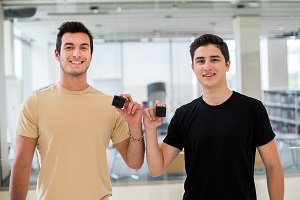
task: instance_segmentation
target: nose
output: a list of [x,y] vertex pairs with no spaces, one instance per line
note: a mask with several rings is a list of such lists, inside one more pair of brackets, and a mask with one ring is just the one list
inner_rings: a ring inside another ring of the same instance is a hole
[[209,61],[206,61],[203,66],[204,66],[205,71],[206,70],[208,70],[212,69],[210,64]]
[[81,54],[79,49],[75,49],[73,52],[73,56],[76,57],[80,57]]

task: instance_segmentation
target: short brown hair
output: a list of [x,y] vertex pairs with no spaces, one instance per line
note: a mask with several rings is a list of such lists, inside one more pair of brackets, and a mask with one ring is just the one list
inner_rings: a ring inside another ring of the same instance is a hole
[[216,35],[210,34],[204,34],[194,40],[190,46],[190,53],[192,61],[193,63],[194,55],[196,49],[202,46],[206,46],[210,44],[214,45],[218,48],[219,48],[225,59],[226,64],[230,59],[229,52],[227,44],[223,41],[223,39]]
[[86,33],[90,39],[90,41],[91,55],[93,52],[93,37],[91,33],[85,26],[83,23],[74,21],[75,22],[64,22],[58,29],[59,31],[57,35],[56,44],[56,49],[59,54],[60,54],[62,41],[62,37],[64,34],[68,32],[73,33]]

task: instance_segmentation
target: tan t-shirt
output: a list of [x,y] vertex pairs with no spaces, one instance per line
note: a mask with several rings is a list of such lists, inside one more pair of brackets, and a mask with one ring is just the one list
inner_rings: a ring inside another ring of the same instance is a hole
[[110,138],[114,144],[122,141],[128,138],[128,125],[111,104],[112,100],[111,96],[106,95],[90,86],[86,90],[80,91],[68,91],[57,84],[35,93],[24,101],[17,129],[17,134],[33,138],[37,138],[37,148],[39,152],[41,168],[38,179],[37,190],[38,199],[55,200],[96,200],[112,194],[112,190],[109,175],[106,152]]

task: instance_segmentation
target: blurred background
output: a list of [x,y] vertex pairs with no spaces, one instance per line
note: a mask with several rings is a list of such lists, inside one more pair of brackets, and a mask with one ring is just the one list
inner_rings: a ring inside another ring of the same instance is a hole
[[[166,119],[158,131],[160,142],[164,138],[169,121],[178,107],[202,95],[202,91],[191,69],[191,59],[189,53],[189,45],[197,37],[206,33],[217,34],[225,40],[229,47],[232,65],[227,75],[229,87],[233,90],[255,97],[263,101],[268,111],[272,125],[277,135],[278,148],[284,168],[286,181],[286,199],[295,199],[300,195],[294,185],[299,184],[300,152],[300,91],[300,0],[230,0],[208,0],[204,1],[190,0],[85,0],[0,0],[0,119],[0,168],[1,174],[0,199],[7,199],[10,170],[14,156],[14,140],[15,128],[21,102],[35,91],[57,82],[59,78],[59,64],[54,57],[57,29],[64,21],[81,21],[90,29],[94,37],[94,49],[93,58],[88,73],[88,82],[96,88],[110,95],[129,93],[145,107],[153,105],[153,99],[159,99],[168,105]],[[113,199],[126,199],[126,191],[141,187],[134,197],[141,199],[181,199],[185,174],[183,158],[185,154],[181,153],[168,172],[163,176],[154,178],[149,175],[146,162],[141,170],[133,171],[127,168],[113,146],[108,146],[107,151],[114,191]],[[264,168],[258,156],[255,171],[259,199],[267,199]],[[35,199],[34,191],[38,170],[37,159],[34,158],[29,199]]]

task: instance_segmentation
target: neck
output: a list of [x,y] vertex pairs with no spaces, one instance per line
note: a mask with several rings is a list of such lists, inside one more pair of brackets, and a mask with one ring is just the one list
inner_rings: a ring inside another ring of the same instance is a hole
[[61,75],[60,82],[60,86],[66,89],[73,91],[81,91],[85,89],[89,86],[86,79],[86,76],[71,77],[73,76],[63,77]]
[[228,88],[221,90],[220,89],[212,90],[204,90],[203,96],[203,100],[208,104],[214,106],[219,105],[223,103],[231,96],[233,92]]

